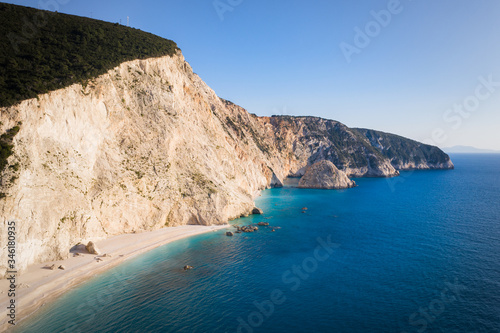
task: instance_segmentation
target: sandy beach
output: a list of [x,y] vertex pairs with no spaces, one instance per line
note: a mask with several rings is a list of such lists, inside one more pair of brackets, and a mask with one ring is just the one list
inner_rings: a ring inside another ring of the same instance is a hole
[[[183,238],[208,232],[214,232],[228,227],[228,225],[216,226],[197,226],[188,225],[184,226],[166,228],[155,231],[121,235],[95,242],[101,253],[108,256],[94,255],[87,253],[76,256],[71,255],[65,260],[54,261],[31,265],[26,271],[17,276],[16,297],[16,324],[32,314],[44,304],[53,301],[65,292],[95,275],[113,267],[131,258],[160,246]],[[2,279],[0,283],[0,331],[4,331],[12,326],[8,323],[7,310],[10,300],[7,292],[10,284],[8,280]],[[56,270],[52,270],[47,268],[55,263]],[[62,264],[66,269],[56,269]]]

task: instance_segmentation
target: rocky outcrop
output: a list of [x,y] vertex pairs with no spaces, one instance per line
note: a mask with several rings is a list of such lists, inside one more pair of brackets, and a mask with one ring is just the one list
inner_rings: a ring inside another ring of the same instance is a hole
[[355,186],[355,182],[349,179],[343,171],[338,170],[334,164],[327,160],[322,160],[314,164],[307,169],[304,175],[300,180],[298,186],[299,188],[322,189],[343,189],[350,188]]
[[399,175],[398,171],[391,165],[389,160],[370,144],[369,140],[357,131],[349,128],[340,122],[316,117],[273,116],[263,118],[276,139],[276,145],[283,156],[289,156],[288,164],[292,175],[298,177],[302,176],[308,166],[322,160],[329,160],[339,169],[343,171],[350,177],[390,177]]
[[232,219],[252,213],[255,195],[262,189],[281,185],[288,175],[302,176],[309,166],[326,159],[349,176],[396,176],[398,172],[383,151],[373,146],[367,136],[338,122],[314,117],[257,117],[238,106],[217,96],[193,71],[179,51],[176,55],[127,62],[83,84],[76,84],[0,110],[0,134],[20,125],[19,130],[9,143],[13,148],[0,179],[0,245],[0,277],[6,272],[8,221],[17,221],[17,269],[22,271],[28,264],[66,258],[72,245],[85,240],[96,241],[113,235],[185,224],[222,224]]
[[257,207],[254,207],[252,211],[252,214],[256,215],[260,215],[263,214],[263,210]]
[[258,231],[258,227],[256,226],[248,225],[250,226],[243,226],[238,229],[238,230],[243,232],[245,233],[249,233]]
[[355,129],[369,140],[370,144],[379,151],[382,155],[388,159],[393,167],[398,170],[413,170],[418,169],[422,170],[433,169],[453,169],[454,166],[449,156],[437,147],[425,144],[396,135],[368,129]]
[[89,241],[85,248],[88,252],[88,253],[96,255],[100,254],[100,251],[92,241]]

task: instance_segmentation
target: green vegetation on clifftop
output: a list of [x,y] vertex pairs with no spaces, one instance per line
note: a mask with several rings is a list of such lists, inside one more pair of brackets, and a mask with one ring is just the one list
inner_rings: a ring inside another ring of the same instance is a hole
[[14,126],[14,127],[10,129],[5,133],[0,136],[0,174],[1,174],[7,165],[7,159],[12,155],[13,151],[13,147],[12,142],[14,137],[19,131],[20,127],[18,126]]
[[8,4],[0,3],[0,74],[0,106],[9,106],[29,98],[34,98],[41,94],[87,80],[100,75],[126,61],[172,55],[179,49],[175,42],[135,29],[112,23],[81,17]]

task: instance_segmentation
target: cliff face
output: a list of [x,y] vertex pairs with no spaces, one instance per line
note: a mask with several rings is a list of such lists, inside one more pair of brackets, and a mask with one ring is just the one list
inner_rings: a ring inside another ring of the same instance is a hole
[[304,175],[300,180],[298,184],[298,188],[321,189],[347,189],[356,186],[355,182],[349,179],[345,173],[337,168],[333,163],[327,160],[322,160],[308,167]]
[[[309,117],[257,117],[228,101],[221,99],[196,75],[179,52],[173,56],[127,62],[82,85],[76,84],[0,110],[0,133],[5,133],[19,124],[20,129],[11,140],[13,155],[7,159],[7,166],[2,173],[0,191],[6,195],[0,199],[0,245],[7,246],[7,221],[15,220],[17,224],[17,263],[20,270],[33,263],[66,257],[70,248],[77,243],[132,231],[151,230],[181,224],[221,224],[250,212],[253,207],[253,199],[259,190],[280,184],[288,175],[302,175],[306,167],[320,160],[327,159],[351,176],[393,176],[398,174],[386,152],[374,147],[368,137],[335,121]],[[4,247],[0,254],[0,277],[6,271],[7,251]]]
[[307,166],[321,160],[329,160],[338,168],[351,177],[385,177],[398,176],[398,172],[378,150],[371,146],[370,142],[363,136],[339,122],[315,117],[304,117],[275,116],[262,119],[271,125],[271,133],[275,137],[277,149],[285,156],[290,156],[292,163],[290,171],[293,176],[302,176]]
[[[179,53],[177,56],[127,62],[92,81],[85,87],[77,84],[1,110],[2,133],[22,121],[21,129],[13,139],[14,153],[9,159],[9,165],[20,164],[17,171],[7,167],[2,177],[2,190],[7,196],[0,201],[1,222],[0,237],[2,246],[6,246],[7,220],[17,220],[17,245],[18,267],[22,268],[31,263],[60,258],[66,256],[70,247],[81,241],[98,239],[135,230],[149,230],[181,224],[222,224],[252,210],[255,192],[268,187],[272,178],[272,163],[250,138],[236,136],[234,131],[217,118],[245,116],[250,125],[255,120],[240,108],[229,108],[194,73]],[[0,262],[0,276],[5,270],[7,249],[3,249]]]
[[397,170],[409,170],[420,169],[424,170],[431,169],[453,169],[454,166],[449,156],[437,147],[428,145],[396,135],[368,129],[356,129],[369,140],[370,144],[378,150],[382,155],[386,157]]

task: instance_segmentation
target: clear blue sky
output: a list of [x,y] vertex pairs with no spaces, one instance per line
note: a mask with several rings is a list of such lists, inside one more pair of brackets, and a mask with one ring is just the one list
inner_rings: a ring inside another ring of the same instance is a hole
[[[397,6],[394,0],[353,1],[349,0],[284,0],[280,1],[258,0],[194,0],[186,1],[152,0],[147,1],[113,0],[30,0],[6,2],[43,8],[48,4],[57,4],[59,12],[74,14],[124,24],[129,16],[131,26],[174,40],[180,47],[194,70],[222,97],[230,100],[259,115],[285,114],[294,115],[313,115],[338,120],[352,127],[364,127],[387,131],[441,146],[466,145],[500,150],[500,0],[401,0]],[[356,27],[372,36],[356,40]],[[391,15],[380,15],[378,24],[371,11]],[[494,82],[485,85],[478,77]],[[353,52],[350,56],[345,57],[346,47]]]

